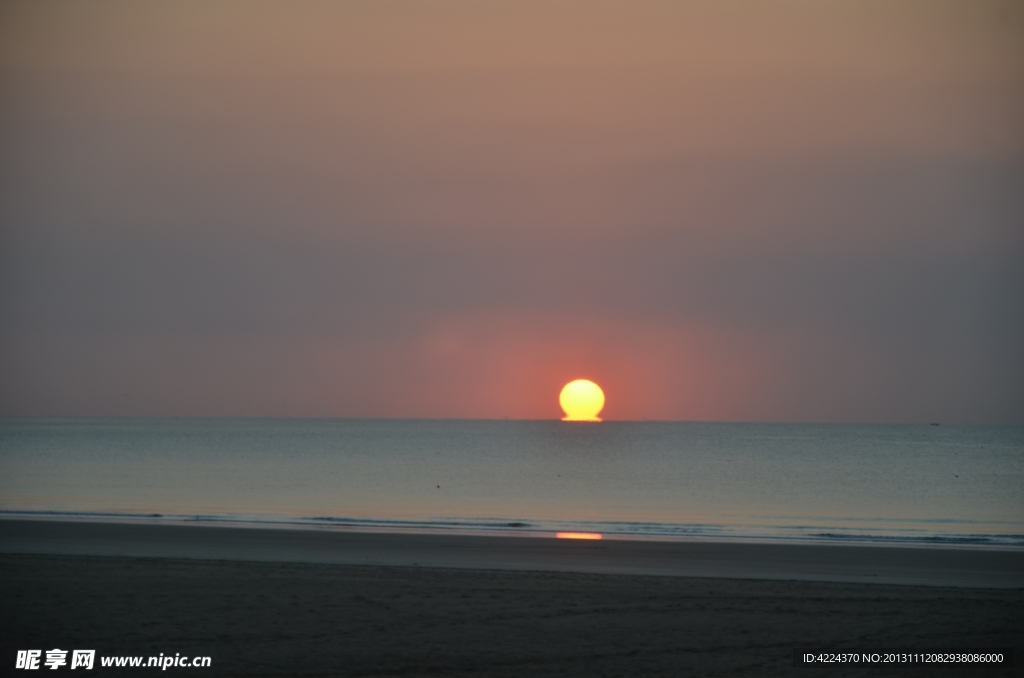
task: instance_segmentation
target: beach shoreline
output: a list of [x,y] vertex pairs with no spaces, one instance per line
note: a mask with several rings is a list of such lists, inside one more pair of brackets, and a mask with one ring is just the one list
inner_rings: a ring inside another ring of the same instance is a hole
[[378,533],[331,529],[299,530],[201,525],[177,525],[0,519],[0,553],[46,555],[160,558],[487,570],[506,570],[795,581],[811,581],[1011,589],[1024,588],[1024,551],[992,548],[930,548],[881,545],[842,545],[732,542],[607,540],[566,540],[547,537],[502,537],[452,534]]

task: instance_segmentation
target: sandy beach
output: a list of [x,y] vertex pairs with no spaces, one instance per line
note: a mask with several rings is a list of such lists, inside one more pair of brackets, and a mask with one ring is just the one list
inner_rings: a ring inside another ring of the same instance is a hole
[[[733,574],[758,570],[744,556],[777,561],[757,578],[626,573],[647,562],[651,573],[683,558],[668,545],[623,542],[527,544],[505,539],[394,535],[369,535],[227,528],[20,521],[0,521],[3,655],[12,661],[17,649],[88,648],[102,655],[201,655],[213,661],[203,675],[398,676],[713,675],[1013,675],[1013,669],[936,667],[793,666],[793,649],[930,649],[1021,647],[1024,636],[1024,592],[1002,568],[1019,568],[1021,553],[933,550],[894,556],[888,549],[848,548],[845,560],[855,573],[835,569],[842,559],[823,550],[815,582],[813,567],[796,577],[793,570],[809,553],[784,547],[721,550],[721,545],[695,545],[688,551],[706,568],[725,555],[733,558]],[[921,562],[941,563],[945,578],[989,576],[990,586],[897,584],[854,581],[873,558],[886,578],[907,578],[915,565],[925,579],[938,576]],[[516,546],[524,555],[500,568],[492,561]],[[588,563],[619,574],[582,571]],[[110,675],[125,675],[129,669],[107,669]],[[374,563],[352,563],[356,555]]]
[[0,520],[0,553],[216,559],[221,560],[569,572],[590,573],[872,583],[1024,589],[1024,552],[1018,550],[899,547],[766,542],[648,541],[606,539],[599,541],[564,540],[546,536],[499,537],[459,534],[379,533],[342,530],[276,529],[200,524],[74,522],[38,520]]

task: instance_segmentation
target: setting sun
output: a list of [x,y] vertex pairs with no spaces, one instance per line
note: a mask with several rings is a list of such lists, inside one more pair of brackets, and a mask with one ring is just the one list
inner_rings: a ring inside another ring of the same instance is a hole
[[594,382],[584,379],[578,379],[565,385],[560,393],[559,402],[566,415],[562,421],[585,421],[598,422],[602,420],[598,417],[605,403],[605,397],[601,388]]

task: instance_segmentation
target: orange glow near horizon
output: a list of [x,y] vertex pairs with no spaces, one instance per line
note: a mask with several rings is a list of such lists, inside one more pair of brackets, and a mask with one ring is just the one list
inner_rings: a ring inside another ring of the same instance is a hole
[[603,539],[603,535],[599,533],[571,532],[556,532],[556,538],[561,539],[595,540],[599,540]]
[[601,388],[594,382],[584,379],[577,379],[565,385],[560,393],[559,402],[566,415],[562,421],[581,421],[598,422],[603,421],[598,416],[605,404],[605,397]]

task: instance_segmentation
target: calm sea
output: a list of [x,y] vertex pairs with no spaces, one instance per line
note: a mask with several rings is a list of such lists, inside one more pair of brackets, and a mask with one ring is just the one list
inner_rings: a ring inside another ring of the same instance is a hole
[[162,521],[204,521],[346,529],[456,531],[507,534],[585,531],[626,538],[856,541],[1024,546],[1024,427],[615,422],[572,424],[555,421],[476,421],[442,420],[0,418],[0,515]]

